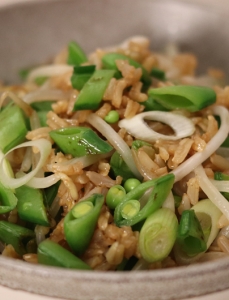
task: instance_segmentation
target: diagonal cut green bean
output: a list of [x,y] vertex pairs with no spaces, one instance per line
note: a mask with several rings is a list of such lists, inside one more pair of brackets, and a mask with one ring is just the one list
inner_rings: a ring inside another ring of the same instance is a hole
[[6,213],[12,211],[17,205],[18,200],[16,196],[14,194],[12,190],[7,188],[0,182],[0,214]]
[[18,214],[22,220],[28,221],[37,224],[45,226],[49,226],[49,223],[46,210],[43,201],[43,197],[42,193],[39,189],[35,189],[24,185],[16,189],[16,195],[18,199],[17,207],[18,213]]
[[17,105],[11,104],[10,104],[0,112],[0,149],[5,153],[22,142],[23,142],[27,133],[27,126],[26,119],[23,112],[21,108],[20,109]]
[[90,266],[85,263],[69,251],[58,244],[52,241],[47,239],[39,244],[38,249],[38,263],[45,265],[54,266],[65,268],[84,270],[91,270]]
[[67,128],[63,128],[51,131],[49,134],[64,154],[70,154],[74,157],[81,157],[90,154],[101,154],[110,152],[113,148],[112,146],[102,139],[91,129],[87,127],[69,127]]
[[115,72],[114,70],[96,70],[90,78],[84,85],[79,94],[74,105],[74,110],[94,110],[98,108],[102,100],[105,91],[110,81],[114,76]]
[[207,87],[198,86],[180,85],[176,86],[169,86],[158,88],[153,88],[148,91],[149,96],[153,97],[159,104],[166,108],[170,110],[181,109],[185,109],[192,112],[198,111],[216,102],[216,94],[214,90]]
[[141,68],[142,70],[142,75],[141,79],[144,84],[145,88],[148,88],[151,84],[151,77],[149,73],[147,71],[141,64],[125,55],[118,53],[106,53],[102,58],[103,67],[107,69],[112,69],[116,71],[116,75],[118,71],[116,64],[117,59],[118,60],[127,60],[131,66],[133,66],[136,68]]
[[68,44],[68,54],[67,63],[71,65],[78,66],[85,62],[87,62],[87,57],[85,53],[78,43],[77,43],[73,41]]
[[0,240],[7,245],[9,244],[13,246],[16,252],[20,255],[22,255],[26,253],[26,246],[25,246],[29,241],[35,237],[35,235],[33,231],[24,227],[5,221],[0,221]]
[[89,244],[94,233],[94,231],[101,209],[104,202],[104,196],[100,194],[94,194],[83,201],[76,204],[66,216],[64,220],[64,233],[67,241],[71,249],[78,255],[83,254]]

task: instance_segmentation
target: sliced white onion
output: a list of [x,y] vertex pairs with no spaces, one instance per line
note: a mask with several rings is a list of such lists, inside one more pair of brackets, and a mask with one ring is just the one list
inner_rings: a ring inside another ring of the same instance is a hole
[[195,169],[195,173],[200,187],[207,196],[224,215],[229,221],[229,203],[225,198],[218,190],[216,186],[214,186],[207,176],[202,166],[202,164]]
[[[34,177],[29,180],[26,184],[26,185],[36,189],[47,188],[53,185],[60,180],[60,178],[57,174],[53,174],[46,177],[42,177],[40,178],[38,177]],[[23,178],[26,174],[21,172],[19,173],[17,173],[17,178]]]
[[[144,112],[136,115],[130,119],[125,119],[121,120],[118,124],[120,128],[124,128],[132,135],[136,138],[144,140],[150,142],[154,142],[159,139],[168,140],[177,140],[189,136],[193,134],[195,130],[195,126],[191,120],[184,116],[169,112],[155,111],[150,111],[148,112]],[[148,126],[144,119],[146,120],[157,121],[162,122],[170,126],[174,131],[176,135],[164,135],[156,132]]]
[[220,116],[221,122],[220,128],[213,138],[208,142],[205,148],[202,152],[198,152],[184,162],[180,165],[174,170],[172,172],[175,176],[175,182],[180,180],[185,176],[195,169],[195,168],[201,164],[211,155],[217,150],[227,137],[229,132],[229,114],[228,110],[224,107],[220,106],[215,106],[213,109],[213,113]]
[[58,64],[54,65],[48,65],[39,67],[34,69],[29,73],[28,77],[28,81],[33,81],[35,78],[40,77],[47,77],[58,76],[64,74],[68,72],[73,71],[73,67],[68,65],[62,64]]
[[39,90],[26,94],[23,99],[26,103],[30,104],[34,102],[41,102],[47,100],[49,100],[56,101],[65,99],[69,97],[69,93],[68,92],[64,92],[60,90],[56,89],[39,89]]
[[98,116],[95,114],[90,114],[87,119],[87,122],[97,129],[110,143],[117,151],[122,157],[125,162],[133,173],[137,178],[141,179],[142,177],[137,168],[134,161],[130,148],[114,129],[102,119]]
[[[47,159],[51,151],[52,146],[50,142],[48,140],[42,139],[38,139],[40,140],[31,141],[23,143],[15,147],[8,152],[1,158],[0,163],[0,180],[6,187],[13,188],[17,188],[27,183],[36,175],[46,162]],[[11,152],[15,150],[16,149],[23,148],[26,147],[37,147],[40,153],[40,159],[38,162],[37,166],[30,172],[22,177],[18,178],[13,178],[9,176],[5,169],[4,164],[5,157]]]
[[21,108],[28,117],[30,117],[33,111],[33,109],[19,97],[17,95],[10,91],[4,91],[6,92],[2,93],[0,100],[0,108],[1,108],[4,102],[7,98],[10,98],[15,104]]

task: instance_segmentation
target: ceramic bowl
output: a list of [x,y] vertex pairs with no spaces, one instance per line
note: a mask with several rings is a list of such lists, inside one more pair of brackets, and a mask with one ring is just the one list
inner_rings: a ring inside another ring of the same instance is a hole
[[[6,6],[0,10],[0,78],[6,81],[13,82],[18,81],[18,70],[23,67],[40,63],[53,55],[71,40],[77,40],[88,52],[99,46],[106,46],[115,44],[133,35],[145,35],[150,38],[152,48],[158,50],[162,48],[169,42],[175,42],[183,50],[193,51],[198,57],[200,64],[200,71],[205,69],[209,66],[222,67],[225,71],[229,70],[229,61],[228,57],[229,45],[228,33],[229,19],[224,12],[216,11],[204,5],[195,5],[181,1],[119,0],[67,0],[53,1],[35,1],[17,5]],[[145,299],[160,300],[179,299],[208,294],[229,288],[229,258],[216,261],[171,269],[151,271],[129,272],[85,272],[33,265],[19,261],[0,257],[0,284],[12,288],[65,299],[123,299]]]

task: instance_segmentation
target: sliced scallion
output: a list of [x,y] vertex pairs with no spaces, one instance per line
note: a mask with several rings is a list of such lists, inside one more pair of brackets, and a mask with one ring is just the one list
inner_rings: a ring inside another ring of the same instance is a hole
[[176,235],[178,226],[177,216],[169,209],[165,208],[161,208],[148,217],[145,222],[140,232],[139,241],[140,252],[143,258],[148,262],[152,263],[157,261],[161,261],[168,256],[172,249],[176,239]]

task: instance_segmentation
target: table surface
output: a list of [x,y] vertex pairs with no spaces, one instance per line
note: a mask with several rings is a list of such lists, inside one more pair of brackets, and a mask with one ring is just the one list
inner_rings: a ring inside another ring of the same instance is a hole
[[[56,298],[49,297],[28,293],[23,291],[15,290],[0,285],[0,291],[1,299],[6,300],[10,299],[23,300],[59,300]],[[228,300],[229,298],[229,290],[225,290],[227,291],[224,291],[205,296],[198,297],[186,299],[189,300],[216,300],[214,299],[221,300]],[[216,7],[222,7],[222,6],[228,9],[229,9],[229,1],[227,0],[193,0],[190,2],[197,3],[201,3],[206,4],[210,6]],[[13,3],[28,2],[35,1],[33,0],[0,0],[0,7],[12,4]],[[81,300],[85,300],[87,299],[83,299]],[[185,1],[187,0],[182,0]]]

